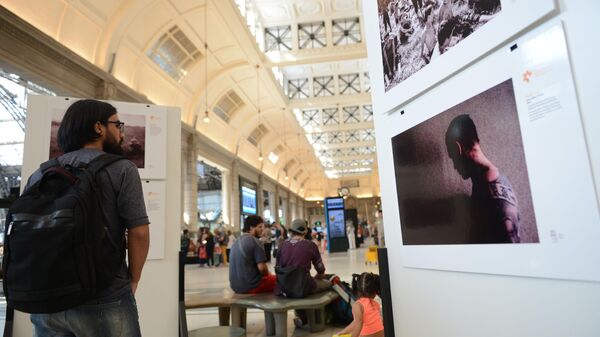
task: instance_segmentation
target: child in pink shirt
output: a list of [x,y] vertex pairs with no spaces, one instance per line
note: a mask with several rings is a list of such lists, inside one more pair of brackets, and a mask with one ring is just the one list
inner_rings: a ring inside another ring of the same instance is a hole
[[349,334],[353,337],[384,337],[384,328],[381,313],[381,307],[379,303],[374,300],[375,296],[380,294],[380,282],[379,275],[365,272],[359,275],[353,274],[352,288],[360,298],[352,305],[353,320],[348,326],[338,333],[338,335]]

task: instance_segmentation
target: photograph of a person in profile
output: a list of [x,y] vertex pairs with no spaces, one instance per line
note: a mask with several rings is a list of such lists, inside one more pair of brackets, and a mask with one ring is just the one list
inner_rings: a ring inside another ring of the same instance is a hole
[[520,223],[520,217],[517,197],[509,180],[486,156],[482,149],[475,124],[469,115],[463,114],[454,118],[450,123],[445,135],[446,149],[455,169],[464,180],[470,179],[472,183],[472,192],[471,196],[473,217],[477,226],[474,231],[481,242],[500,243],[520,243],[519,227]]
[[472,96],[391,138],[398,206],[403,245],[502,244],[506,245],[540,243],[524,146],[512,79],[508,79]]

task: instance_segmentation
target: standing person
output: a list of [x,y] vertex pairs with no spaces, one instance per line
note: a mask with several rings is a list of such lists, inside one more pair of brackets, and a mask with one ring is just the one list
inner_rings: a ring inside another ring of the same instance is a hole
[[[114,162],[98,172],[96,178],[101,191],[100,198],[108,232],[113,241],[120,249],[121,267],[108,287],[99,290],[84,304],[56,313],[31,315],[35,336],[81,336],[92,337],[141,336],[137,308],[134,296],[141,278],[149,247],[149,222],[145,207],[141,182],[137,167],[131,161],[123,159]],[[64,154],[57,159],[62,166],[69,165],[76,167],[87,164],[104,153],[122,155],[124,123],[120,121],[116,108],[107,103],[95,100],[78,100],[67,109],[58,131],[58,144]],[[30,177],[26,189],[41,179],[41,171],[38,170]],[[127,252],[128,264],[124,261]],[[113,323],[119,320],[120,324]]]
[[243,232],[231,249],[229,275],[230,287],[237,293],[249,293],[253,294],[273,291],[276,281],[275,275],[269,273],[266,263],[266,258],[263,245],[259,240],[264,229],[264,220],[259,216],[255,215],[251,215],[244,219],[243,228]]
[[347,237],[349,245],[349,249],[356,249],[356,242],[355,229],[351,220],[347,220],[349,221],[346,221],[346,229]]
[[475,226],[471,234],[471,242],[476,243],[520,243],[520,217],[517,197],[509,180],[506,176],[500,174],[500,170],[485,156],[479,140],[475,124],[469,115],[464,114],[456,117],[451,121],[446,132],[445,140],[448,154],[453,163],[454,167],[464,180],[470,179],[472,183],[472,193],[471,197],[473,222]]
[[228,265],[228,254],[227,249],[229,238],[229,237],[226,233],[225,229],[222,227],[220,230],[218,239],[218,243],[220,247],[221,251],[222,264],[226,266]]
[[353,274],[352,288],[359,298],[352,306],[353,320],[349,325],[336,335],[351,334],[352,337],[358,336],[365,337],[384,337],[384,327],[381,312],[381,306],[374,300],[375,296],[380,294],[380,282],[379,275],[365,272],[359,275]]
[[190,234],[188,229],[184,229],[180,239],[180,251],[186,252],[187,255],[190,243]]
[[236,238],[233,234],[231,230],[227,230],[227,237],[228,237],[226,249],[226,253],[227,257],[229,257],[231,252],[231,249],[237,239]]
[[263,243],[266,256],[266,262],[269,263],[271,262],[272,239],[271,225],[267,225],[263,231],[263,233],[261,237],[261,240]]
[[207,257],[207,263],[208,267],[215,266],[214,256],[215,244],[215,239],[213,235],[210,231],[211,230],[207,230],[205,234],[205,238],[206,244],[205,242],[206,247]]
[[223,263],[223,251],[221,248],[220,241],[221,233],[219,229],[215,229],[213,238],[214,242],[214,262],[216,267],[221,266]]

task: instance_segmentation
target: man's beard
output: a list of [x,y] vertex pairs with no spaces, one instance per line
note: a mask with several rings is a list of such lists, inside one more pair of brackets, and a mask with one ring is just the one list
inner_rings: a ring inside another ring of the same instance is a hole
[[113,154],[118,155],[122,155],[124,154],[124,150],[122,149],[121,144],[123,143],[123,139],[122,139],[118,142],[108,141],[108,140],[103,143],[103,150],[104,152]]

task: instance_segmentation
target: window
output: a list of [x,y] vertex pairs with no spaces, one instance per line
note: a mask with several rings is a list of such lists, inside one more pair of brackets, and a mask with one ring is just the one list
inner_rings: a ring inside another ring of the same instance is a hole
[[334,83],[333,76],[326,76],[324,77],[316,77],[313,79],[314,97],[334,96]]
[[338,108],[326,108],[328,109],[323,109],[323,124],[326,125],[330,125],[339,124],[338,113]]
[[291,26],[279,26],[273,27],[265,28],[265,52],[276,51],[288,51],[292,49],[292,45]]
[[371,92],[371,88],[370,75],[367,71],[363,75],[363,84],[364,92],[368,93]]
[[191,68],[202,56],[200,52],[187,36],[183,33],[179,27],[175,25],[166,32],[154,45],[146,54],[151,60],[176,81],[180,81],[187,73]]
[[345,123],[356,123],[360,122],[359,113],[359,106],[349,106],[343,108],[344,122]]
[[316,48],[321,48],[326,46],[325,22],[318,22],[316,23],[306,23],[298,25],[298,31],[299,49]]
[[256,146],[258,145],[258,144],[264,136],[265,135],[267,134],[269,130],[261,123],[254,129],[248,138],[247,138],[249,142]]
[[[18,196],[21,182],[21,167],[23,159],[23,150],[25,135],[25,124],[27,100],[30,94],[42,94],[55,96],[55,94],[47,89],[31,82],[23,79],[19,75],[7,73],[0,69],[0,128],[3,132],[0,132],[0,198],[5,198],[11,196]],[[0,212],[0,219],[5,219],[5,214]]]
[[372,122],[373,120],[373,112],[372,105],[364,105],[363,108],[363,121],[368,122]]
[[235,111],[244,105],[243,100],[232,90],[228,91],[218,102],[213,109],[213,112],[226,122],[228,122],[233,115]]
[[320,123],[320,117],[319,110],[315,109],[311,109],[313,110],[303,110],[302,113],[302,120],[303,126],[318,126]]
[[360,22],[359,18],[347,18],[343,19],[333,20],[332,25],[333,33],[332,31],[333,38],[333,42],[334,46],[343,45],[356,44],[361,43]]
[[305,172],[301,169],[294,175],[293,179],[296,180]]
[[375,140],[375,134],[373,129],[368,129],[364,131],[363,138],[364,141],[370,141]]
[[339,86],[340,94],[342,95],[355,94],[360,93],[360,81],[359,74],[348,74],[346,75],[339,75]]
[[358,130],[351,130],[347,132],[347,135],[346,142],[356,142],[360,141],[360,135]]
[[291,99],[301,99],[309,97],[309,79],[296,79],[294,80],[288,80],[288,97]]

